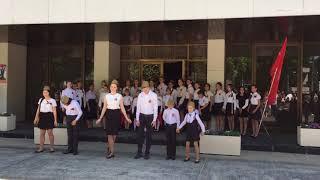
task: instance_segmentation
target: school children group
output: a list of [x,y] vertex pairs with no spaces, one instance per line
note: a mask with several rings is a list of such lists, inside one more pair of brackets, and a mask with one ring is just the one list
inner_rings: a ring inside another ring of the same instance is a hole
[[[210,90],[210,84],[206,83],[203,87],[197,82],[193,83],[190,79],[186,80],[186,87],[183,80],[179,79],[176,88],[174,82],[170,80],[167,85],[161,76],[157,87],[153,81],[143,81],[139,87],[139,81],[135,80],[132,88],[129,80],[126,81],[124,86],[121,90],[117,81],[113,80],[108,88],[107,83],[103,82],[98,94],[94,91],[94,86],[90,85],[89,90],[85,92],[80,81],[76,87],[72,87],[72,83],[68,82],[66,88],[62,91],[60,101],[55,100],[50,97],[50,88],[46,86],[43,90],[43,96],[38,103],[38,107],[34,122],[40,129],[40,146],[36,153],[40,153],[44,151],[44,143],[45,133],[48,132],[50,143],[50,152],[54,152],[53,144],[54,140],[52,130],[57,124],[59,110],[66,116],[66,120],[68,135],[68,148],[64,153],[69,153],[78,154],[78,145],[79,121],[83,119],[98,119],[95,123],[103,125],[107,138],[107,143],[106,158],[109,159],[115,157],[114,145],[120,128],[128,129],[132,128],[137,131],[138,150],[135,159],[143,157],[146,159],[150,159],[150,150],[152,142],[152,131],[159,131],[160,127],[165,127],[167,143],[167,160],[176,158],[176,134],[184,130],[186,134],[186,151],[184,161],[190,161],[190,143],[193,143],[196,156],[195,163],[200,163],[199,148],[200,135],[204,134],[206,129],[211,129],[211,115],[213,114],[215,121],[215,130],[220,131],[224,131],[226,121],[230,131],[235,130],[235,117],[238,117],[240,124],[240,131],[241,135],[246,135],[248,119],[252,121],[252,137],[257,137],[259,132],[258,126],[261,117],[260,106],[261,97],[257,91],[257,87],[252,84],[250,95],[246,93],[244,88],[240,87],[237,95],[234,91],[231,84],[227,84],[225,92],[223,89],[222,83],[218,82],[214,93]],[[146,146],[144,154],[142,153],[142,149],[144,142]],[[57,107],[60,102],[62,107]]]

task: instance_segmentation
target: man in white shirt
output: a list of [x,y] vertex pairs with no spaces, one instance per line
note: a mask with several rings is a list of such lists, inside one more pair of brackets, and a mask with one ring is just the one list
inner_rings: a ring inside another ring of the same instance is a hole
[[73,153],[73,155],[78,155],[78,143],[79,125],[79,121],[83,113],[79,104],[76,100],[72,100],[72,99],[66,96],[63,96],[61,99],[62,105],[65,110],[66,116],[67,127],[68,141],[68,149],[63,153],[66,154]]
[[[151,138],[152,127],[155,127],[158,113],[158,104],[157,95],[153,92],[150,90],[149,83],[145,80],[142,84],[142,92],[139,94],[137,103],[136,120],[136,124],[138,128],[138,151],[134,159],[138,159],[142,157],[142,148],[145,138],[144,140],[144,135],[145,133],[146,142],[145,157],[144,155],[145,160],[150,158],[150,151],[152,136]],[[146,133],[145,131],[146,128]]]

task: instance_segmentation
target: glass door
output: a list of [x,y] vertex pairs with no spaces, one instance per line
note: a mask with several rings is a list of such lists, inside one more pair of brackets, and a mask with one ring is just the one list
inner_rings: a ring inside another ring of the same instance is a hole
[[[264,122],[269,125],[279,127],[283,130],[283,129],[290,130],[295,130],[296,128],[298,114],[298,103],[299,85],[298,81],[299,75],[298,69],[299,65],[299,50],[298,46],[288,46],[287,49],[282,71],[281,78],[279,84],[279,89],[277,98],[277,102],[273,105],[267,106],[266,111],[266,118],[264,118]],[[254,56],[255,60],[253,64],[253,70],[254,68],[253,77],[254,81],[257,86],[260,93],[263,98],[262,102],[266,102],[266,97],[270,88],[271,81],[272,79],[269,74],[270,69],[276,58],[281,47],[281,44],[277,44],[273,45],[255,45],[254,50]]]

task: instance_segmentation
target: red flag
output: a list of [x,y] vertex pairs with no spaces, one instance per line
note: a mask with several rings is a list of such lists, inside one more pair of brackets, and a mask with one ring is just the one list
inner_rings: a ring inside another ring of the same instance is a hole
[[278,87],[281,75],[283,65],[283,61],[285,56],[287,44],[287,36],[284,41],[276,59],[270,70],[271,82],[271,84],[268,99],[268,105],[271,105],[275,103],[278,89]]

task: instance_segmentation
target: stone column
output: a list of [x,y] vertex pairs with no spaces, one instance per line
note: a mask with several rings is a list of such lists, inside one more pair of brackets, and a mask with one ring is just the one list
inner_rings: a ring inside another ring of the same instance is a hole
[[100,84],[102,80],[106,80],[109,82],[114,79],[120,79],[120,56],[119,33],[118,24],[108,23],[96,23],[95,26],[95,31],[94,54],[94,82],[97,89],[100,88]]
[[208,20],[208,34],[207,65],[207,81],[212,85],[213,85],[217,82],[224,82],[224,78],[225,54],[225,22],[222,18],[222,20]]
[[0,26],[0,64],[5,64],[7,67],[7,77],[6,82],[0,83],[0,112],[6,112],[15,114],[17,118],[17,121],[25,120],[26,88],[26,69],[27,59],[26,26],[20,25],[15,26]]

